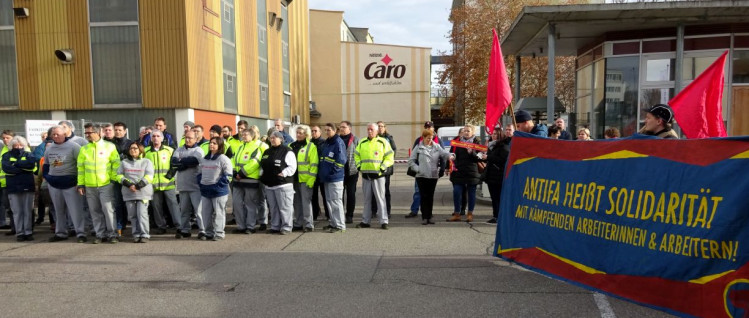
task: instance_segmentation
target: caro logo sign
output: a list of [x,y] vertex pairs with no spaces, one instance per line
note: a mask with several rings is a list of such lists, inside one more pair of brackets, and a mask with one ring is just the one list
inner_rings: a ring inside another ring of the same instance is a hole
[[[400,79],[404,77],[406,73],[406,66],[402,64],[390,64],[393,60],[387,53],[379,62],[383,63],[373,62],[367,65],[364,70],[364,75],[365,79],[369,80],[374,79],[389,79],[391,78]],[[381,54],[370,54],[370,56],[381,56]]]

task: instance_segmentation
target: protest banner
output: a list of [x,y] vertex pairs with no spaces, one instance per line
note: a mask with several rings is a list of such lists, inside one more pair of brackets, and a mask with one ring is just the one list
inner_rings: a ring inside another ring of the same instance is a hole
[[513,138],[501,196],[500,217],[497,230],[495,255],[532,269],[581,286],[682,316],[723,317],[746,317],[749,312],[749,230],[749,137],[742,137],[684,140],[668,140],[638,135],[626,139],[584,142],[552,140],[517,132]]

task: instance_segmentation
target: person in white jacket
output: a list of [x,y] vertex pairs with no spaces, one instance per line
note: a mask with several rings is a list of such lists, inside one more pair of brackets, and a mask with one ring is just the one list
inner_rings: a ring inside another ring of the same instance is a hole
[[130,142],[126,148],[126,158],[122,160],[117,172],[117,180],[122,186],[121,190],[123,200],[125,203],[130,221],[132,225],[132,232],[134,243],[147,243],[150,238],[148,207],[149,202],[152,198],[153,194],[152,182],[154,174],[154,167],[151,161],[143,158],[144,150],[143,145],[138,142]]

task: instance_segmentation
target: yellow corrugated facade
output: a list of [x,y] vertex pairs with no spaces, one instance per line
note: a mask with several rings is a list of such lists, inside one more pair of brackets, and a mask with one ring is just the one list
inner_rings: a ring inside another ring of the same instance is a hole
[[[138,4],[141,69],[142,108],[177,109],[190,108],[224,112],[221,12],[222,0],[139,0]],[[88,0],[42,1],[14,0],[14,6],[30,8],[30,17],[16,20],[15,25],[19,86],[19,103],[21,111],[93,109],[93,87],[88,7]],[[281,31],[268,25],[269,118],[282,117],[287,119],[299,114],[304,122],[309,122],[309,64],[308,7],[307,0],[295,0],[289,6],[289,29],[291,92],[291,114],[283,114],[283,78],[281,54]],[[258,75],[257,14],[255,1],[234,0],[237,67],[236,86],[238,115],[260,117]],[[54,50],[63,48],[74,49],[75,63],[63,66],[54,56]],[[267,2],[267,10],[280,13],[281,3],[277,0],[259,0]]]

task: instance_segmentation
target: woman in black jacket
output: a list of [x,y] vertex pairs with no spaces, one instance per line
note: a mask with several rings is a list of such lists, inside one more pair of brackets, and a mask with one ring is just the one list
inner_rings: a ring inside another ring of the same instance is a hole
[[[454,166],[457,170],[450,173],[450,180],[453,184],[454,214],[446,221],[453,222],[461,220],[460,211],[462,198],[464,195],[464,189],[467,189],[467,197],[468,201],[466,222],[473,222],[473,212],[475,205],[475,198],[477,185],[480,184],[480,175],[477,164],[481,160],[476,156],[479,152],[472,149],[461,147],[454,147]],[[462,137],[457,141],[465,143],[472,143],[480,146],[480,139],[474,136],[474,128],[470,125],[466,125],[463,129]]]
[[[488,146],[488,150],[486,156],[486,167],[484,180],[487,184],[492,202],[492,213],[493,217],[486,223],[497,223],[502,186],[504,175],[504,168],[509,155],[511,138],[511,133],[508,138],[502,134],[501,128],[498,128],[499,132],[503,137],[497,140],[490,142]],[[511,129],[512,123],[507,127]]]
[[28,150],[28,143],[24,137],[20,136],[16,136],[7,144],[10,150],[2,155],[2,169],[6,173],[7,187],[6,187],[15,224],[17,239],[18,242],[34,240],[32,227],[33,217],[32,209],[35,192],[35,186],[34,173],[36,169],[37,161]]

